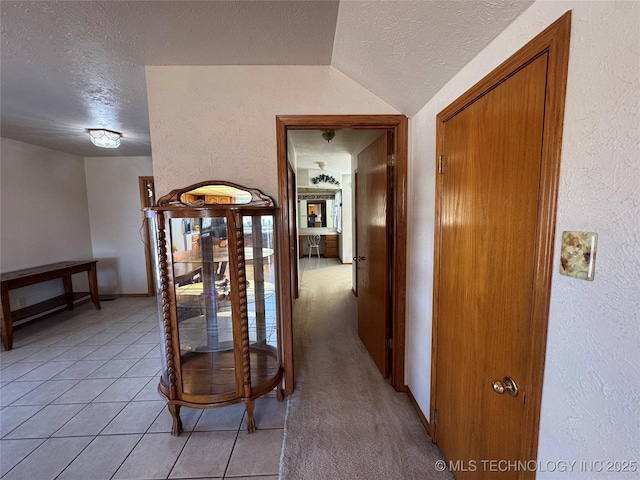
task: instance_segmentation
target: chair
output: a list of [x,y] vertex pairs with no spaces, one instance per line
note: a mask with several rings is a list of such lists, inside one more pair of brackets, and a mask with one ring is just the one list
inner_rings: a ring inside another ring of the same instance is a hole
[[317,234],[313,235],[308,235],[307,237],[307,241],[309,248],[309,257],[310,259],[312,254],[314,247],[317,251],[318,258],[320,258],[320,244],[321,236]]

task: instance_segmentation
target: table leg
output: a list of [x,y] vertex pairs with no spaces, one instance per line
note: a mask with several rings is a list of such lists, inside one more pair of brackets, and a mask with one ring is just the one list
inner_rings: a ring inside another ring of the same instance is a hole
[[244,402],[247,415],[247,432],[250,434],[256,432],[256,425],[254,415],[254,400],[248,400]]
[[96,263],[92,263],[88,271],[89,283],[90,290],[91,294],[91,298],[94,305],[97,310],[101,309],[98,292],[97,271]]
[[67,306],[67,310],[73,310],[74,304],[74,299],[72,281],[71,275],[67,275],[62,277],[64,288]]
[[2,318],[2,322],[0,326],[0,330],[1,338],[5,348],[7,351],[12,349],[13,333],[13,326],[8,292],[8,288],[3,285],[1,289]]

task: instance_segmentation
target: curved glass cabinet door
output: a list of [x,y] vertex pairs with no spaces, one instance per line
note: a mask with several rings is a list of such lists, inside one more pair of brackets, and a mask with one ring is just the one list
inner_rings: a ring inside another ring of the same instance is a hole
[[[228,228],[226,216],[203,218],[170,218],[170,234],[174,276],[175,299],[182,374],[182,389],[185,394],[202,395],[213,395],[236,391],[236,381],[233,336],[233,317],[231,305],[231,276],[229,270]],[[213,368],[219,372],[213,382],[209,375]]]
[[251,357],[251,374],[252,382],[260,383],[274,376],[279,368],[279,344],[280,344],[277,312],[276,277],[274,219],[273,215],[243,215],[242,219],[245,248],[248,322]]

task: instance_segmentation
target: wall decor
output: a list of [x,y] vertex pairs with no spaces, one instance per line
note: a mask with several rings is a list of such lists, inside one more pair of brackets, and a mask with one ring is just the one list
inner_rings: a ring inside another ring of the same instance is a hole
[[314,184],[323,183],[327,183],[340,186],[339,185],[341,184],[333,177],[325,174],[321,174],[311,179],[312,183]]
[[304,193],[306,194],[298,194],[298,200],[331,200],[335,199],[336,195],[335,193],[329,194],[308,194]]
[[597,232],[564,231],[562,237],[561,255],[560,264],[560,273],[564,275],[590,281],[594,280],[597,237]]

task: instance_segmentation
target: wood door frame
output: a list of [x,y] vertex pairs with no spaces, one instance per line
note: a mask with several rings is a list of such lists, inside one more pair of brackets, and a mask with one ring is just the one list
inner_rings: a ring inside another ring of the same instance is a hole
[[[289,230],[291,225],[293,225],[293,231],[289,231],[290,246],[289,251],[295,260],[295,263],[292,258],[289,266],[293,266],[292,279],[292,293],[293,299],[297,299],[299,296],[299,256],[298,247],[299,249],[297,217],[294,222],[288,226]],[[295,187],[297,183],[297,172],[291,163],[287,160],[287,170],[290,174],[292,179],[294,187],[294,192],[296,191]],[[297,199],[293,200],[289,199],[289,205],[295,205],[297,209]],[[296,218],[299,214],[296,209]]]
[[[143,211],[142,215],[143,219],[142,231],[142,235],[145,251],[145,258],[147,281],[147,296],[155,296],[155,288],[153,268],[154,263],[150,246],[150,237],[149,233],[148,220]],[[139,176],[139,189],[141,205],[143,209],[150,206],[155,206],[148,204],[146,192],[146,182],[155,180],[153,176]],[[154,192],[154,202],[155,200],[155,190]]]
[[[526,433],[521,450],[523,459],[533,460],[537,459],[538,438],[551,287],[558,188],[568,64],[571,23],[571,10],[562,16],[437,115],[436,130],[436,157],[443,154],[445,122],[499,84],[543,54],[548,52],[547,94],[545,100],[541,175],[536,242],[531,322],[532,328],[529,338],[530,362],[526,383],[529,387],[527,393],[527,408],[524,420]],[[437,395],[436,386],[440,261],[442,222],[441,204],[443,193],[442,179],[436,171],[436,199],[433,304],[433,333],[432,338],[430,435],[437,444],[437,428],[434,422],[434,412],[437,407]],[[535,478],[535,472],[528,472],[525,478]]]
[[292,304],[290,283],[289,266],[289,255],[288,234],[285,227],[289,221],[287,178],[287,130],[354,129],[384,129],[393,130],[394,134],[395,168],[395,193],[393,201],[393,210],[395,225],[393,233],[394,245],[392,260],[394,294],[392,298],[392,353],[391,384],[397,391],[405,391],[404,374],[405,355],[406,269],[407,209],[408,134],[408,118],[403,115],[293,115],[289,116],[276,116],[277,162],[280,217],[279,241],[282,246],[280,259],[282,303],[281,310],[283,322],[283,343],[285,374],[285,395],[294,393]]

